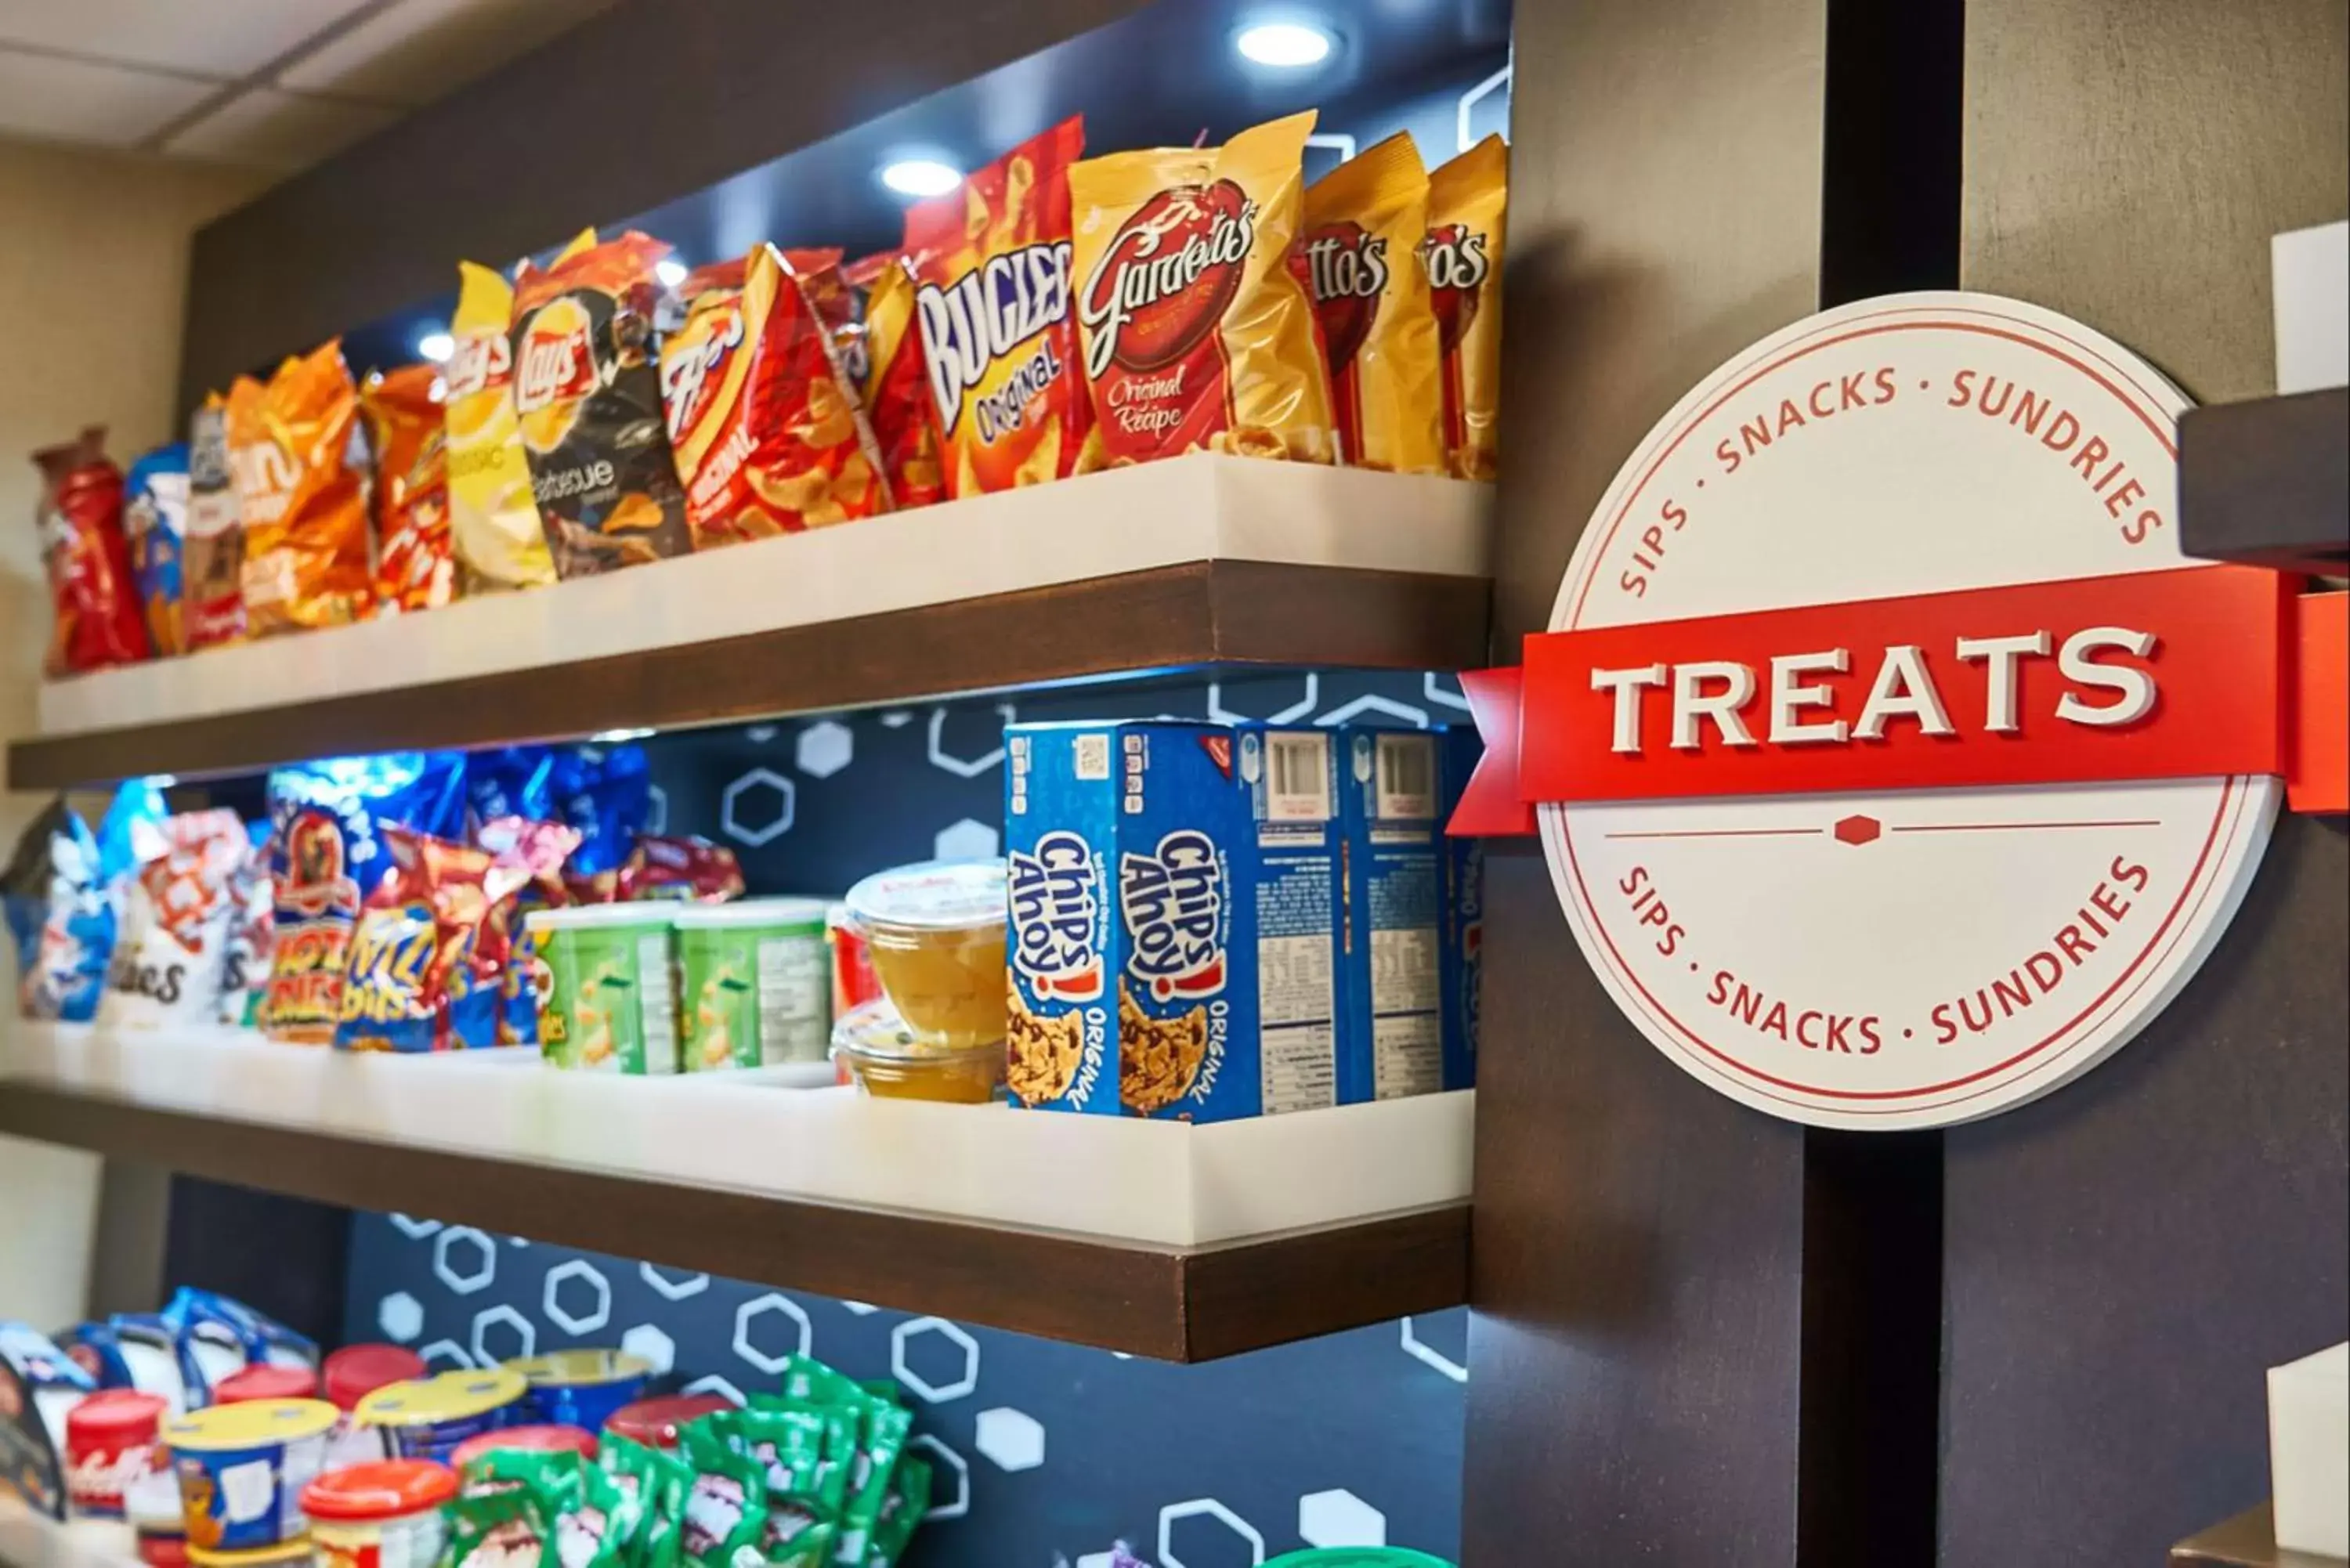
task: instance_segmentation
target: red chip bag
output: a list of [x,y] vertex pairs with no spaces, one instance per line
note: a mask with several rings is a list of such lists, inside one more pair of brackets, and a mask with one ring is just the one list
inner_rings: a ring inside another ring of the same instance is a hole
[[393,867],[367,899],[352,936],[335,1040],[336,1048],[359,1051],[424,1052],[495,1044],[499,991],[494,973],[484,975],[483,940],[492,908],[520,886],[522,871],[497,864],[488,850],[455,844],[387,822],[380,829]]
[[54,678],[148,659],[151,652],[143,612],[131,572],[128,540],[123,526],[124,477],[103,452],[103,427],[90,427],[73,441],[36,452],[33,458],[44,483],[36,519],[53,604],[52,633],[44,660],[45,673]]
[[863,295],[862,334],[857,351],[847,358],[877,441],[893,502],[899,509],[929,504],[946,498],[920,337],[914,321],[916,286],[911,259],[896,251],[871,255],[843,269],[843,281]]
[[746,885],[734,852],[700,838],[640,836],[619,876],[619,900],[671,899],[705,903],[724,902],[743,896]]
[[359,394],[375,463],[373,499],[378,544],[375,589],[381,609],[397,611],[434,607],[450,603],[454,594],[454,563],[450,525],[443,419],[444,385],[436,366],[421,364],[369,374]]
[[525,880],[492,906],[477,955],[477,970],[495,985],[499,996],[495,1042],[500,1044],[536,1044],[537,1007],[533,967],[534,945],[523,919],[530,909],[562,906],[571,902],[562,874],[563,864],[582,839],[578,830],[566,825],[507,816],[484,823],[475,836],[479,846],[492,854],[495,865],[520,874]]

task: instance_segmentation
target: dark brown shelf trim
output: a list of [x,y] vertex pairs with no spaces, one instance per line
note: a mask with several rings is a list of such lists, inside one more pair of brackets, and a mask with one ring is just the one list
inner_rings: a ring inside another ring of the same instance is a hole
[[184,1173],[356,1209],[401,1211],[647,1262],[979,1323],[1026,1334],[1176,1362],[1206,1360],[1465,1303],[1468,1290],[1469,1207],[1453,1203],[1334,1227],[1190,1251],[806,1202],[470,1155],[456,1155],[144,1107],[25,1083],[0,1081],[0,1133],[139,1159]]
[[2191,556],[2339,576],[2350,571],[2350,389],[2335,389],[2189,410],[2180,424],[2180,542]]
[[571,739],[615,729],[688,727],[1132,672],[1225,664],[1406,669],[1470,668],[1486,661],[1489,585],[1483,578],[1220,559],[580,661],[554,671],[539,667],[258,710],[10,742],[6,777],[12,789],[50,790],[152,773],[215,777],[323,755]]

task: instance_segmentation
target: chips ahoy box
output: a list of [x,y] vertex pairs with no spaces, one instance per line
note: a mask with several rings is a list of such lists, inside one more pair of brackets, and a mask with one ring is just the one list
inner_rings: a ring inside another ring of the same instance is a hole
[[1446,936],[1440,950],[1440,977],[1443,1012],[1443,1089],[1455,1090],[1475,1086],[1481,1009],[1484,852],[1482,840],[1473,836],[1442,836],[1483,751],[1473,726],[1450,726],[1439,732],[1439,830],[1444,876]]
[[1007,733],[1007,842],[1010,914],[1011,1082],[1016,1099],[1033,1106],[1206,1122],[1336,1104],[1342,1001],[1337,971],[1342,927],[1336,736],[1327,731],[1157,722],[1014,725]]

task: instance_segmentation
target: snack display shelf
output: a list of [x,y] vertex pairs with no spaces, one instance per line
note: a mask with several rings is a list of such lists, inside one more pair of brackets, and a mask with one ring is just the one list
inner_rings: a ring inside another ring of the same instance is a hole
[[2350,425],[2350,389],[2336,388],[2191,410],[2181,419],[2179,437],[2179,517],[2181,547],[2191,556],[2337,576],[2350,571],[2350,444],[2343,433]]
[[608,730],[697,725],[1167,669],[1227,665],[1452,669],[1483,663],[1487,651],[1492,485],[1451,480],[1201,454],[1002,493],[373,622],[263,640],[49,682],[40,689],[37,732],[8,744],[9,786],[48,789],[142,774],[226,774],[320,755],[580,737]]
[[33,1511],[13,1498],[0,1493],[0,1563],[11,1568],[140,1568],[130,1526],[116,1521],[82,1520],[62,1522]]
[[390,1210],[841,1297],[971,1319],[1022,1332],[1176,1361],[1202,1360],[1465,1301],[1473,1091],[1205,1126],[878,1099],[839,1086],[795,1090],[760,1074],[647,1078],[555,1071],[524,1050],[422,1056],[359,1055],[287,1045],[234,1030],[125,1033],[17,1023],[0,1032],[0,1133],[130,1156],[188,1173],[346,1206]]

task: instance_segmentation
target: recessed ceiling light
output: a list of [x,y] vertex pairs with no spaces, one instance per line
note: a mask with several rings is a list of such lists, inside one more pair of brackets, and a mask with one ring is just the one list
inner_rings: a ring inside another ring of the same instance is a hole
[[421,334],[415,341],[415,351],[422,359],[435,363],[442,363],[449,359],[453,350],[453,338],[450,333],[439,329]]
[[1259,66],[1283,69],[1298,69],[1320,64],[1332,54],[1336,42],[1329,29],[1300,21],[1277,21],[1254,24],[1243,28],[1234,36],[1234,47],[1245,59]]
[[964,179],[962,171],[940,160],[923,157],[908,157],[889,161],[879,171],[879,179],[887,188],[901,195],[919,198],[939,196],[955,189]]
[[657,279],[665,287],[675,288],[689,276],[689,268],[682,263],[673,258],[664,258],[656,263],[655,269]]

